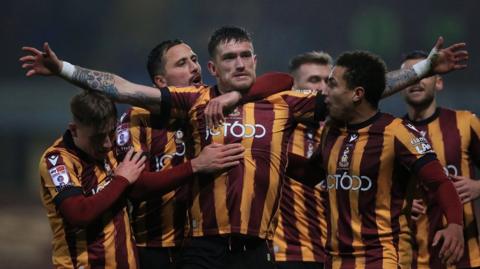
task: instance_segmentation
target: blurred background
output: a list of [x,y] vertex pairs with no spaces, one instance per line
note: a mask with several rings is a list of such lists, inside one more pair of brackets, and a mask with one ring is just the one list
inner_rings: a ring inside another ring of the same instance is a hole
[[[290,57],[310,50],[323,50],[335,57],[344,50],[365,49],[380,55],[391,70],[398,68],[402,53],[417,49],[430,50],[439,34],[444,37],[447,45],[462,41],[467,42],[470,57],[468,69],[444,76],[445,88],[439,97],[439,103],[444,106],[480,112],[478,86],[480,82],[480,50],[479,21],[480,1],[471,0],[455,1],[440,0],[432,1],[405,0],[401,1],[327,1],[313,0],[291,1],[185,1],[181,0],[137,1],[116,0],[94,1],[38,1],[8,0],[2,2],[0,21],[0,50],[6,53],[0,66],[0,143],[2,153],[0,159],[0,263],[2,268],[50,268],[51,231],[39,198],[38,160],[43,151],[62,133],[69,120],[69,100],[78,90],[58,78],[37,77],[26,79],[18,61],[23,54],[20,49],[24,45],[39,47],[47,40],[60,58],[85,67],[113,72],[138,83],[150,84],[146,69],[146,58],[151,48],[164,39],[180,38],[189,43],[200,57],[205,83],[215,83],[205,67],[208,60],[207,45],[209,35],[221,25],[239,25],[252,32],[258,60],[257,74],[273,70],[286,71]],[[383,101],[381,109],[399,116],[404,114],[403,100],[399,94]]]

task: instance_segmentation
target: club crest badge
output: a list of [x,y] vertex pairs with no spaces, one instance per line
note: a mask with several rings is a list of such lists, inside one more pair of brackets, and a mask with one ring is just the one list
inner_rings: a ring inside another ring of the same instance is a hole
[[349,158],[350,148],[348,147],[347,146],[343,152],[341,159],[338,164],[339,167],[344,169],[349,167],[350,166],[349,162]]
[[314,147],[312,143],[308,143],[307,156],[307,158],[309,158],[313,155],[314,151]]

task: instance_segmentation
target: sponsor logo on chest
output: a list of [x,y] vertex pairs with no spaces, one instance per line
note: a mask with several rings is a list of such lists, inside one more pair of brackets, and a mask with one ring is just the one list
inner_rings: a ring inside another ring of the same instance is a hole
[[206,130],[206,134],[205,139],[207,140],[211,136],[222,136],[227,137],[229,136],[237,138],[262,138],[266,135],[267,129],[261,124],[244,124],[238,121],[232,122],[234,123],[226,122],[221,126],[217,128],[212,130],[207,127]]

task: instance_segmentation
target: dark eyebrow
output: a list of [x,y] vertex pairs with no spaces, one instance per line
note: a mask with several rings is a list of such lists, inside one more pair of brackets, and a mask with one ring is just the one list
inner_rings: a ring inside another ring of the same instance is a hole
[[236,57],[236,53],[230,52],[231,53],[226,53],[222,55],[222,59],[236,58],[234,57]]
[[252,51],[248,50],[240,52],[240,55],[243,56],[249,56],[253,55]]

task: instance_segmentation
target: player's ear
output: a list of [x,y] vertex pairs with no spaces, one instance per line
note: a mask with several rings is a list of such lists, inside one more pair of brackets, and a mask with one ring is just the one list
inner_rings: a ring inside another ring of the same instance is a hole
[[155,75],[154,78],[155,86],[159,88],[163,88],[168,86],[166,80],[166,78],[164,76],[160,75]]
[[208,60],[207,67],[209,71],[212,76],[217,77],[216,67],[212,60],[210,60],[209,62]]
[[360,100],[364,98],[365,93],[365,89],[362,87],[355,87],[353,90],[352,101],[355,103],[359,102]]
[[435,81],[435,90],[437,91],[441,91],[443,88],[443,80],[442,76],[438,75],[437,74]]
[[77,129],[77,125],[75,123],[71,122],[68,125],[68,129],[70,130],[72,137],[76,137],[78,136]]

